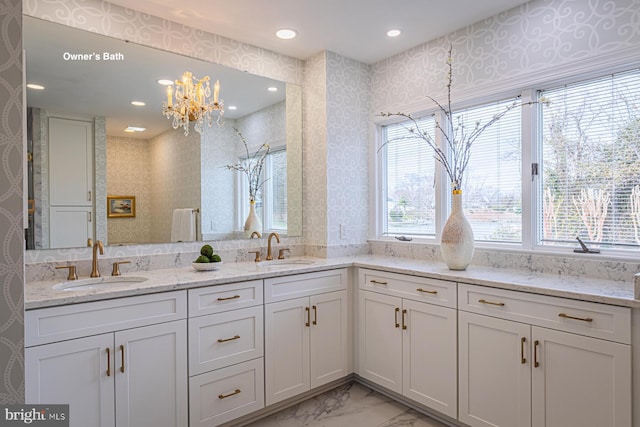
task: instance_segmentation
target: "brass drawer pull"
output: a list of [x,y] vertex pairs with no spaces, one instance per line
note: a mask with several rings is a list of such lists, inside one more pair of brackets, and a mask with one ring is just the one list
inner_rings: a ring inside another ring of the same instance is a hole
[[398,314],[400,310],[399,308],[395,308],[395,314],[394,312],[395,318],[395,327],[398,328],[400,327],[400,325],[398,321]]
[[386,285],[389,283],[375,280],[371,279],[373,280],[370,280],[370,283],[382,285]]
[[407,329],[405,318],[407,311],[408,310],[404,309],[402,311],[402,329],[405,330]]
[[538,349],[540,345],[540,341],[536,340],[534,342],[534,367],[539,367],[538,354]]
[[223,394],[221,394],[217,397],[220,399],[224,399],[240,393],[241,393],[241,391],[240,389],[236,389],[235,391],[225,395]]
[[229,300],[236,299],[240,298],[240,295],[235,295],[231,297],[218,297],[217,300],[220,301],[224,301]]
[[505,303],[499,302],[494,302],[488,301],[484,299],[482,299],[478,300],[479,303],[488,304],[498,306],[505,306]]
[[577,320],[587,322],[593,322],[593,318],[583,318],[571,316],[564,313],[560,313],[558,316],[563,318]]
[[437,291],[435,291],[425,290],[421,288],[416,289],[417,292],[427,293],[430,294],[435,295],[439,292]]
[[218,339],[217,342],[221,343],[230,341],[240,339],[240,336],[238,335],[233,336],[235,337],[223,339]]
[[313,306],[312,307],[314,311],[314,319],[312,323],[313,325],[317,325],[317,308],[315,305]]
[[525,349],[526,337],[522,337],[521,340],[521,364],[526,364],[525,351]]
[[309,307],[305,307],[305,309],[307,316],[307,322],[305,324],[306,327],[309,327],[311,322],[310,319],[310,309]]
[[124,345],[120,345],[121,355],[121,365],[120,369],[121,373],[124,373],[125,371],[125,350]]
[[106,375],[109,376],[111,375],[111,371],[110,369],[111,365],[110,358],[110,348],[106,348],[107,360],[107,368]]

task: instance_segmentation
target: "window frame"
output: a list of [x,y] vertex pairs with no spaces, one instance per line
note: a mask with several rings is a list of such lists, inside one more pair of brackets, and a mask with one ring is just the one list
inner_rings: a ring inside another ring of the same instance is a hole
[[[527,108],[521,108],[521,150],[522,182],[521,187],[522,209],[522,243],[475,241],[475,247],[482,249],[549,254],[574,254],[573,250],[579,246],[576,240],[576,246],[555,246],[545,245],[538,241],[539,229],[542,224],[537,217],[538,208],[542,202],[539,182],[542,172],[534,176],[532,169],[534,163],[542,167],[541,112],[541,104],[535,104]],[[640,63],[628,64],[605,68],[599,67],[587,72],[556,78],[522,81],[519,89],[515,91],[479,95],[458,104],[452,105],[453,112],[496,102],[513,96],[514,92],[519,95],[523,104],[537,101],[539,92],[545,88],[551,88],[566,84],[578,83],[608,75],[638,69]],[[383,235],[386,212],[383,189],[386,181],[385,168],[385,157],[382,149],[378,149],[384,142],[384,126],[404,121],[401,118],[395,117],[374,122],[376,151],[374,155],[375,191],[374,239],[393,242],[395,235]],[[436,210],[435,239],[424,236],[411,236],[417,243],[439,244],[443,227],[450,210],[450,187],[444,168],[436,161],[436,177],[435,190]],[[636,247],[631,249],[611,248],[601,248],[600,257],[619,259],[637,258],[640,248]],[[437,120],[444,120],[444,114],[436,108],[432,108],[408,112],[417,119],[434,113]],[[442,148],[443,137],[440,132],[436,132],[436,143]]]

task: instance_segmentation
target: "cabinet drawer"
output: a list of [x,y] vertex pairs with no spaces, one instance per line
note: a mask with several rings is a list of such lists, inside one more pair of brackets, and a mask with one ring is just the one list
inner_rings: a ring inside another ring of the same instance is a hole
[[25,347],[37,345],[137,327],[183,319],[187,317],[187,300],[185,290],[148,295],[46,308],[26,311],[25,316]]
[[264,352],[263,325],[263,306],[253,307],[189,319],[189,374],[194,375],[263,356]]
[[190,378],[189,394],[190,404],[190,426],[216,426],[260,409],[264,408],[264,373],[263,358],[259,358]]
[[267,279],[265,281],[265,302],[267,303],[297,298],[322,293],[347,289],[348,279],[347,269],[338,269],[319,272],[293,275]]
[[629,308],[608,305],[549,296],[463,284],[458,284],[459,310],[482,314],[579,334],[627,344],[631,342],[631,313]]
[[193,289],[188,291],[189,317],[191,317],[216,313],[236,309],[259,305],[263,304],[263,288],[261,280],[250,281]]
[[365,269],[360,269],[359,274],[359,288],[361,289],[409,299],[417,301],[427,302],[447,307],[456,308],[456,283],[443,280],[420,277]]

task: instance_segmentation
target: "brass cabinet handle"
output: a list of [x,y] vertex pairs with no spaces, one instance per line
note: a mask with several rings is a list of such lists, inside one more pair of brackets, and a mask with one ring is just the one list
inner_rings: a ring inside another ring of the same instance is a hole
[[110,368],[111,364],[110,359],[110,348],[106,348],[107,360],[107,368],[106,375],[109,376],[111,375],[111,371]]
[[395,310],[395,314],[394,312],[395,318],[395,327],[398,328],[400,327],[400,325],[398,321],[398,314],[400,310],[400,309],[396,307]]
[[218,339],[217,342],[221,343],[230,341],[240,339],[240,337],[239,335],[235,335],[234,337],[223,339]]
[[538,340],[535,340],[534,343],[534,367],[539,367],[538,354],[538,350],[540,343]]
[[217,397],[220,399],[224,399],[237,394],[241,393],[241,391],[240,389],[236,389],[236,390],[230,393],[225,395],[226,394],[221,394]]
[[558,316],[562,318],[571,319],[587,322],[593,322],[593,318],[587,318],[589,317],[584,318],[576,317],[563,313],[559,313],[559,315]]
[[526,337],[522,337],[521,340],[521,364],[526,364],[525,351],[525,349]]
[[407,328],[405,321],[405,315],[407,314],[407,310],[405,309],[403,309],[402,312],[402,329],[404,330],[408,329]]
[[438,293],[438,291],[435,291],[425,290],[421,288],[419,288],[415,290],[418,292],[426,293],[434,295]]
[[235,296],[227,297],[218,297],[217,300],[220,301],[224,301],[229,300],[236,299],[240,298],[240,295],[233,295]]
[[305,307],[305,310],[307,314],[307,323],[306,321],[305,326],[309,327],[310,325],[310,309],[309,307]]
[[125,371],[125,350],[124,345],[120,345],[121,357],[121,365],[120,369],[121,373],[124,373]]
[[371,279],[373,280],[370,280],[370,283],[382,285],[386,285],[389,283],[375,280]]
[[505,305],[505,303],[499,302],[494,302],[488,301],[484,299],[481,299],[477,301],[480,303],[493,305],[500,306],[502,306],[501,307]]
[[312,307],[314,311],[314,319],[312,323],[313,325],[317,325],[317,308],[314,304]]

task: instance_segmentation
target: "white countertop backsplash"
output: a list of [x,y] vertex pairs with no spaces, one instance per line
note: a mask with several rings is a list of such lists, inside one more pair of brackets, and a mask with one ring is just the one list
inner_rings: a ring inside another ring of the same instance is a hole
[[[65,263],[42,263],[27,265],[30,270],[25,289],[25,308],[31,309],[152,293],[274,277],[352,266],[386,270],[392,272],[440,279],[595,302],[640,308],[640,274],[636,274],[633,280],[624,281],[564,274],[506,268],[500,265],[490,266],[471,265],[466,271],[451,271],[443,263],[393,256],[368,255],[334,258],[311,258],[297,257],[291,258],[312,260],[314,264],[303,264],[274,269],[262,267],[251,261],[235,262],[224,262],[217,271],[195,271],[190,264],[194,254],[167,254],[163,260],[144,256],[136,258],[131,266],[123,265],[121,269],[124,276],[147,277],[147,281],[140,283],[117,283],[97,289],[66,291],[53,289],[53,285],[65,281],[65,270],[55,270],[53,266]],[[101,265],[103,276],[108,276],[111,272]],[[88,277],[83,268],[78,271],[81,278]],[[244,259],[241,253],[237,258]]]

